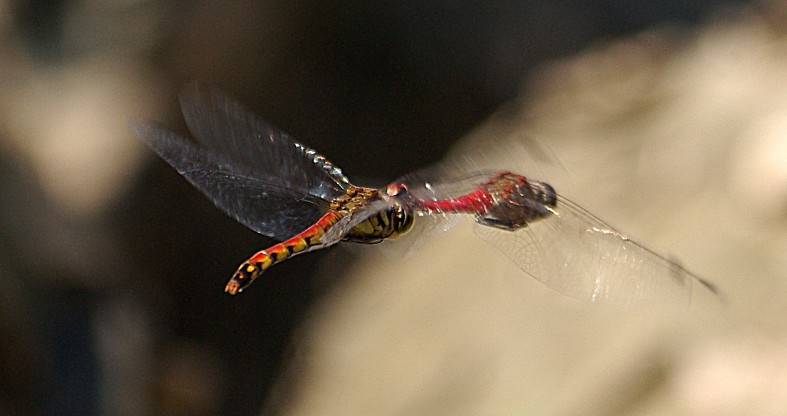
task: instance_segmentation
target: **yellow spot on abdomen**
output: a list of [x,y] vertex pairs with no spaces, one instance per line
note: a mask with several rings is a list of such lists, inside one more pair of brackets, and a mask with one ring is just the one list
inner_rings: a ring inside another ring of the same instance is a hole
[[302,238],[297,241],[293,242],[290,246],[291,249],[293,253],[297,253],[302,251],[309,247],[305,239]]

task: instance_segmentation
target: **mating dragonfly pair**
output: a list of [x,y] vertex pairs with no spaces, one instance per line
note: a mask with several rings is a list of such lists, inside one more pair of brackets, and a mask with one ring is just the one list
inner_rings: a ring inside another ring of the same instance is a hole
[[197,143],[177,135],[158,124],[135,120],[129,122],[131,129],[153,150],[206,195],[223,211],[254,231],[282,242],[258,252],[242,264],[227,283],[225,292],[234,295],[242,291],[270,267],[295,255],[329,247],[342,241],[376,243],[406,234],[419,218],[468,214],[475,218],[477,234],[497,247],[529,275],[563,294],[590,300],[630,304],[659,297],[674,303],[690,302],[694,291],[701,291],[715,296],[715,287],[676,264],[631,240],[577,205],[558,195],[549,184],[509,172],[477,172],[440,183],[413,174],[380,190],[352,185],[339,168],[315,151],[292,140],[288,135],[272,128],[245,108],[212,87],[191,83],[181,92],[180,101],[185,120]]

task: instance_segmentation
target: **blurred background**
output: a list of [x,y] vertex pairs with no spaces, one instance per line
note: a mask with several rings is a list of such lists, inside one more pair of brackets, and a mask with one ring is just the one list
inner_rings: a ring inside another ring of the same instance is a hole
[[[0,415],[487,414],[503,415],[787,414],[787,285],[787,5],[780,1],[629,1],[409,2],[328,4],[323,2],[209,2],[0,0]],[[185,134],[177,102],[178,87],[191,79],[215,84],[271,123],[325,154],[359,184],[381,184],[447,156],[542,174],[564,195],[718,285],[727,299],[725,310],[629,313],[567,299],[538,284],[470,232],[466,223],[429,239],[412,255],[401,259],[382,248],[339,247],[278,265],[239,297],[226,296],[221,288],[240,262],[271,242],[229,219],[130,134],[124,120],[128,116],[158,120]],[[549,154],[529,154],[533,139]]]

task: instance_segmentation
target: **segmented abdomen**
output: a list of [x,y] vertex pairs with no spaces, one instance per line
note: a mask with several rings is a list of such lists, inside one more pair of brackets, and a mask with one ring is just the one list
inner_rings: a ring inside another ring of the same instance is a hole
[[316,223],[297,235],[285,241],[258,252],[241,265],[231,278],[225,287],[225,292],[234,295],[240,292],[253,282],[259,275],[272,266],[292,256],[312,250],[323,245],[320,240],[326,230],[335,224],[344,215],[340,213],[331,211],[322,216]]

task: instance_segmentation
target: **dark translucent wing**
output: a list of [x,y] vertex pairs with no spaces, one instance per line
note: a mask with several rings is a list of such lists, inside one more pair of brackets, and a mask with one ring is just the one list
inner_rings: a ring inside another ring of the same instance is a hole
[[248,176],[239,171],[226,157],[205,149],[159,125],[137,120],[128,120],[129,127],[146,144],[214,202],[224,212],[246,226],[259,233],[282,241],[301,231],[316,221],[325,210],[327,205],[326,201],[308,194],[305,190],[297,187],[288,187],[280,182],[278,177],[259,173],[255,176]]
[[701,299],[718,299],[715,288],[707,282],[690,273],[675,263],[653,252],[616,231],[610,226],[570,201],[560,198],[554,215],[538,220],[517,231],[507,231],[481,225],[475,227],[478,235],[498,248],[528,274],[548,286],[566,295],[594,302],[605,302],[623,306],[636,307],[650,304],[687,306]]
[[333,199],[342,194],[349,183],[340,170],[313,150],[293,141],[287,134],[274,129],[245,108],[213,87],[194,83],[190,83],[183,88],[180,97],[181,106],[187,125],[196,139],[212,153],[223,156],[223,159],[233,163],[229,168],[234,174],[267,180],[274,177],[282,187],[304,189],[308,194],[327,200]]

